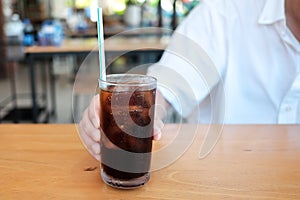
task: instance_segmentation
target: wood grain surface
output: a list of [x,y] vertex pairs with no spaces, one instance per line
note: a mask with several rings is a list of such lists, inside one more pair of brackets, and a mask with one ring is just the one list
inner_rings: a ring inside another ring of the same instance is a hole
[[[143,187],[132,190],[120,190],[112,188],[104,184],[100,175],[99,163],[91,157],[82,144],[74,124],[66,125],[8,125],[2,124],[0,128],[0,199],[88,199],[121,200],[144,199],[159,200],[205,199],[264,199],[269,200],[288,199],[300,199],[300,126],[270,125],[225,125],[218,142],[212,152],[203,159],[199,159],[199,151],[209,127],[205,125],[198,126],[186,125],[166,125],[164,129],[163,140],[154,142],[154,152],[159,152],[176,142],[178,129],[182,129],[188,132],[194,131],[196,136],[187,151],[175,162],[157,171],[152,172],[150,181]],[[164,154],[161,159],[167,159],[168,154]],[[184,139],[180,139],[179,143],[184,142]]]

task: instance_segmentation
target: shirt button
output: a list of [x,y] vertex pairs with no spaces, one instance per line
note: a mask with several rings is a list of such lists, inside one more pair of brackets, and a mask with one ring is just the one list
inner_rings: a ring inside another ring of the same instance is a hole
[[286,112],[290,112],[292,110],[291,106],[286,106],[285,109]]

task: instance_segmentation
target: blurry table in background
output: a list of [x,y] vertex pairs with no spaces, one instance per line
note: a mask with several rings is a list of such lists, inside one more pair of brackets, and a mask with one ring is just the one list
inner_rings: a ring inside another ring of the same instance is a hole
[[[61,46],[33,46],[25,48],[25,52],[28,63],[30,67],[30,83],[31,87],[32,109],[32,118],[34,123],[42,121],[47,121],[49,115],[55,115],[55,95],[54,78],[52,75],[50,78],[51,107],[50,112],[46,109],[40,109],[37,101],[36,82],[36,78],[35,63],[37,59],[53,58],[54,56],[65,55],[87,56],[91,53],[98,53],[98,43],[97,38],[78,38],[74,39],[65,39]],[[105,49],[106,57],[109,57],[111,55],[120,55],[128,52],[134,54],[144,55],[144,57],[149,58],[153,55],[161,55],[167,45],[169,40],[169,36],[161,36],[157,37],[112,37],[105,40]],[[41,96],[45,99],[45,94]],[[144,62],[148,62],[147,60]]]
[[3,121],[13,121],[14,123],[18,123],[21,119],[24,116],[21,116],[21,112],[24,112],[24,110],[18,106],[17,100],[21,97],[26,97],[23,93],[18,95],[17,91],[16,80],[16,72],[18,69],[18,62],[22,61],[23,60],[25,55],[24,52],[24,48],[21,42],[18,37],[7,37],[6,39],[6,43],[5,47],[6,51],[6,58],[9,82],[10,82],[10,96],[9,96],[2,101],[0,101],[0,123]]
[[[89,155],[82,145],[74,125],[46,125],[42,124],[34,125],[0,125],[0,165],[1,183],[0,195],[2,199],[122,199],[126,200],[141,199],[157,200],[166,199],[179,200],[193,199],[197,200],[202,199],[208,200],[215,199],[261,199],[276,200],[280,199],[289,200],[300,199],[300,125],[225,125],[221,136],[212,152],[203,159],[199,159],[199,151],[209,126],[203,125],[186,125],[182,124],[166,125],[163,130],[162,140],[154,142],[154,151],[161,149],[171,143],[179,128],[184,128],[188,133],[195,132],[196,136],[191,145],[179,159],[160,170],[152,172],[150,180],[146,185],[138,189],[130,190],[118,190],[105,185],[100,176],[99,163]],[[165,154],[168,158],[171,155]]]
[[[105,49],[106,53],[120,52],[129,51],[139,51],[148,52],[157,51],[161,51],[166,48],[169,41],[169,37],[163,37],[165,38],[159,37],[112,37],[112,38],[105,40]],[[63,53],[89,53],[93,51],[98,51],[98,45],[97,38],[74,38],[72,39],[65,39],[61,46],[33,46],[25,48],[25,53],[28,54],[41,55],[39,54]]]

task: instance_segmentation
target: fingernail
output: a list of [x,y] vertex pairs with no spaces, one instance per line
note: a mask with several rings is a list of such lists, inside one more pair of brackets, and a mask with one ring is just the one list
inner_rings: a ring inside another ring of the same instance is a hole
[[95,128],[99,128],[100,125],[98,120],[94,119],[93,118],[92,122]]
[[99,142],[100,140],[100,131],[99,130],[95,130],[94,132],[93,130],[92,136],[94,141]]
[[100,155],[93,155],[96,160],[100,161],[100,157],[101,159]]
[[100,145],[96,143],[92,145],[92,150],[94,153],[95,154],[100,154]]

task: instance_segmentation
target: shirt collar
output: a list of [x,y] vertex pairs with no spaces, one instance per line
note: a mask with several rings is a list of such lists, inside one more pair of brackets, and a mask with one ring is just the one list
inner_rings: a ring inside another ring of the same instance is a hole
[[272,24],[282,20],[285,20],[285,0],[266,0],[264,7],[260,15],[258,22],[260,24]]

